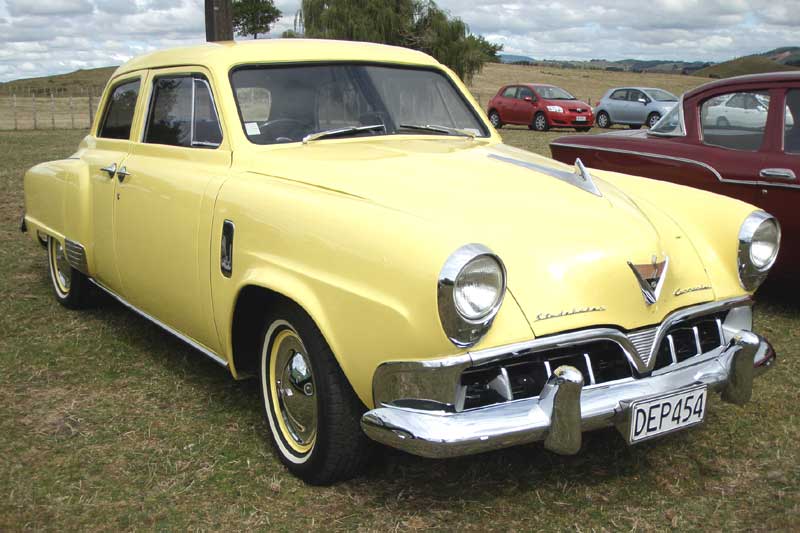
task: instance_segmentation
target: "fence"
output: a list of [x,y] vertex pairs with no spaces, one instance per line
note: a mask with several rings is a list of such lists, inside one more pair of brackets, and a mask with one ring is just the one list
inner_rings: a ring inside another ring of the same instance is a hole
[[0,96],[0,130],[83,129],[90,127],[101,97],[91,95],[83,96],[57,96],[55,92],[43,95],[39,94]]

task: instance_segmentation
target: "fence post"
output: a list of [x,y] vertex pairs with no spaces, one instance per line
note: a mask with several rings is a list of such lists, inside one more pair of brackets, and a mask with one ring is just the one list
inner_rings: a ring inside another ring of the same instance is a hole
[[71,129],[75,129],[74,113],[73,104],[73,99],[71,94],[69,97],[69,111],[70,115]]
[[54,96],[52,90],[50,91],[51,123],[51,129],[55,129],[55,105]]
[[17,109],[17,104],[16,95],[15,93],[12,97],[13,118],[14,122],[14,130],[18,130]]
[[38,129],[37,111],[36,108],[36,97],[35,92],[32,96],[33,117],[34,129],[34,130]]

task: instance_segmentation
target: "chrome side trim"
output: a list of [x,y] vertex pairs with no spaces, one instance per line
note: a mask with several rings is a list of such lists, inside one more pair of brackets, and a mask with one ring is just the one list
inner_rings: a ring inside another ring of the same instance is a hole
[[734,180],[723,178],[719,172],[712,166],[704,162],[681,157],[631,150],[602,147],[587,146],[578,144],[551,142],[550,146],[557,146],[569,148],[588,149],[607,152],[627,154],[681,162],[696,165],[704,168],[709,171],[722,183],[745,185],[763,187],[767,186],[774,187],[796,189],[800,189],[800,185],[796,184],[771,182],[754,180]]
[[487,157],[503,162],[515,165],[545,174],[597,196],[602,197],[602,194],[597,187],[588,171],[580,160],[576,159],[575,164],[575,170],[570,172],[531,162],[504,156],[492,153]]
[[65,238],[65,252],[67,261],[71,267],[86,275],[89,275],[89,271],[85,249],[82,245],[74,241]]
[[190,338],[174,329],[134,306],[124,299],[92,278],[88,278],[92,283],[100,289],[115,299],[129,309],[163,329],[208,357],[218,364],[225,368],[228,368],[228,362],[207,348]]

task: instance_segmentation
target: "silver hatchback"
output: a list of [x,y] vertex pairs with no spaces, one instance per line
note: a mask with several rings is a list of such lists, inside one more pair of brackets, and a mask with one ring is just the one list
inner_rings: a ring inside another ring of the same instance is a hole
[[636,130],[645,124],[651,128],[670,110],[676,105],[679,98],[664,89],[640,87],[621,87],[608,90],[595,107],[596,119],[596,125],[603,128],[608,128],[615,124],[625,124]]

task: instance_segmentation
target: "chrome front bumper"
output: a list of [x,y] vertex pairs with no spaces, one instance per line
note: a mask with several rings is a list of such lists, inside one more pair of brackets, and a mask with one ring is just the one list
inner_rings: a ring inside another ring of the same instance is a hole
[[710,390],[720,392],[724,401],[740,405],[750,400],[753,377],[774,365],[776,357],[770,344],[757,334],[744,330],[734,335],[727,344],[666,373],[584,389],[582,374],[572,367],[562,366],[553,373],[539,397],[513,401],[462,412],[430,411],[393,406],[378,407],[364,414],[361,421],[362,428],[369,437],[381,443],[424,457],[440,458],[466,455],[543,440],[547,449],[562,454],[575,454],[581,446],[581,432],[607,427],[625,425],[630,402],[680,390],[695,385],[706,384]]

